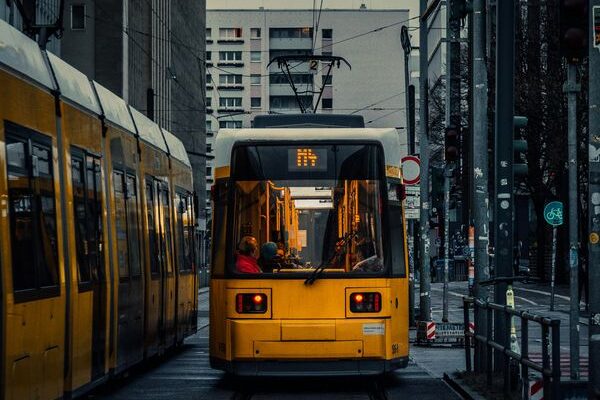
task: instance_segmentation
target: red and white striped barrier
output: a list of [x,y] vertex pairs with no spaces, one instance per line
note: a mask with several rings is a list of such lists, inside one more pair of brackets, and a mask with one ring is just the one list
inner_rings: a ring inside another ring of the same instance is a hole
[[469,322],[468,329],[470,333],[474,334],[475,332],[475,326],[474,322]]
[[532,400],[543,400],[544,398],[543,387],[543,380],[538,380],[536,381],[530,381],[529,384],[529,399]]
[[435,340],[436,336],[436,327],[435,322],[427,322],[426,329],[426,336],[427,340]]

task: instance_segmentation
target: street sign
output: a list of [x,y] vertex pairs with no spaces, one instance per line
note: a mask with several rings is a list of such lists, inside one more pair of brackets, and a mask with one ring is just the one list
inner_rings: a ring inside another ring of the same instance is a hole
[[409,155],[402,158],[401,163],[402,167],[402,171],[403,183],[406,185],[415,185],[419,184],[420,180],[420,159],[416,156]]
[[558,201],[554,201],[547,204],[544,209],[544,217],[547,223],[553,226],[559,226],[563,224],[563,203]]
[[405,189],[406,196],[405,203],[405,218],[418,220],[420,215],[420,188],[417,186],[406,186]]

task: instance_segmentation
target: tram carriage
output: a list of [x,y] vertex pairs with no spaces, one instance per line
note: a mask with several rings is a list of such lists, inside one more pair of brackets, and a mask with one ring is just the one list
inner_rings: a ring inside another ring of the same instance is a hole
[[48,52],[4,22],[0,21],[0,301],[0,400],[71,398],[148,358],[163,353],[196,331],[197,290],[191,165],[181,141],[126,104],[122,99]]
[[210,360],[213,367],[237,375],[378,375],[406,366],[408,361],[408,312],[407,247],[403,214],[399,138],[395,129],[367,129],[354,119],[341,116],[304,114],[297,116],[268,116],[255,118],[255,128],[235,130],[221,129],[216,138],[216,168],[213,192],[212,263],[210,301]]

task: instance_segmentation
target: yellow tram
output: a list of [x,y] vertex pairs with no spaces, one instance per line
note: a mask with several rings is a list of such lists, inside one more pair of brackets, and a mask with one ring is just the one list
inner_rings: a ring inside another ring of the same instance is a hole
[[0,20],[0,395],[1,400],[52,399],[76,396],[143,360],[162,353],[196,331],[197,289],[194,256],[194,226],[191,166],[182,143],[166,130],[162,129],[117,96],[50,53],[43,51],[32,41]]
[[298,116],[297,123],[290,123],[293,117],[271,118],[288,121],[286,126],[256,128],[269,124],[262,120],[255,129],[220,130],[216,140],[216,168],[213,192],[212,263],[210,301],[210,360],[213,367],[238,375],[369,375],[382,374],[408,365],[408,304],[407,253],[400,170],[400,143],[396,129],[367,129],[363,127],[336,127],[335,119],[339,116]]

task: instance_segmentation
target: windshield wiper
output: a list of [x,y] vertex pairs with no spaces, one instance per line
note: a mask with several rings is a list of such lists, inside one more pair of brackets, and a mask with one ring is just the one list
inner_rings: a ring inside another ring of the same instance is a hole
[[339,242],[335,245],[339,248],[333,252],[335,253],[330,257],[326,263],[323,263],[316,268],[311,274],[304,282],[305,285],[312,285],[322,274],[326,267],[332,263],[338,255],[341,249],[345,248],[348,242],[356,236],[358,232],[350,232]]

